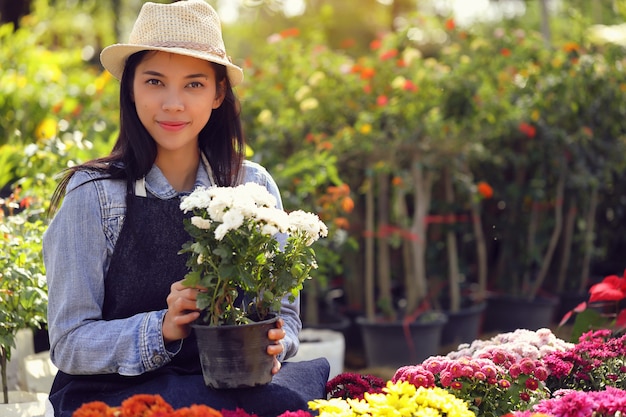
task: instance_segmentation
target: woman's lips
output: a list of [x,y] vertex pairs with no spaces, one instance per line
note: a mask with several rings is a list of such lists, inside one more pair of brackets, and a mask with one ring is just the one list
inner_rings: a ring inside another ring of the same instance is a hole
[[178,131],[184,128],[187,124],[186,122],[160,121],[162,122],[158,122],[158,123],[164,130],[173,131]]

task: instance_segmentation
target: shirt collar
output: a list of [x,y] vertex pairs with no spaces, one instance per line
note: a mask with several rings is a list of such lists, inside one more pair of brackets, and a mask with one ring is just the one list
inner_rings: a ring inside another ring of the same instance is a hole
[[[159,168],[154,164],[146,176],[146,190],[157,198],[164,199],[169,199],[180,196],[190,194],[187,192],[179,193],[171,186]],[[211,182],[209,179],[207,171],[202,162],[198,167],[194,189],[200,187],[211,187]]]

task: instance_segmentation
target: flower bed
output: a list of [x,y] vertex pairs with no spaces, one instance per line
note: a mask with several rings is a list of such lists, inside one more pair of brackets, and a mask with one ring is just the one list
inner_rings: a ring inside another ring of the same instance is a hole
[[[622,417],[626,411],[626,336],[609,330],[598,330],[585,333],[576,344],[566,342],[556,337],[547,328],[536,331],[522,330],[500,334],[488,340],[481,340],[465,345],[445,356],[433,356],[420,363],[399,368],[391,380],[385,381],[375,376],[352,373],[342,373],[329,381],[326,388],[328,398],[309,402],[309,410],[286,411],[278,417],[383,416],[431,416],[462,417],[466,416],[509,417]],[[159,396],[137,395],[128,399],[119,407],[110,407],[103,403],[87,403],[74,413],[74,417],[257,417],[243,409],[219,411],[207,406],[197,405],[175,410]]]

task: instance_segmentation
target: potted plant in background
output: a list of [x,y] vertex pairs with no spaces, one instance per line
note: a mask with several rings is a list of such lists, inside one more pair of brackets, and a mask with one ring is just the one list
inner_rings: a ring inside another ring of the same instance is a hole
[[0,212],[0,360],[2,393],[0,404],[0,415],[5,416],[30,416],[38,413],[43,414],[43,404],[36,394],[20,390],[10,390],[7,374],[7,365],[12,356],[19,332],[30,331],[29,341],[33,342],[32,329],[37,329],[46,323],[47,295],[47,286],[41,251],[42,238],[45,227],[45,222],[38,217],[40,213],[28,208],[30,198],[20,199],[16,197],[17,193],[13,193],[9,198],[0,200],[3,208]]
[[[276,198],[264,187],[253,182],[234,187],[198,188],[182,201],[180,207],[186,213],[192,212],[192,217],[185,220],[185,226],[191,237],[179,253],[189,255],[187,263],[189,269],[184,282],[188,286],[201,288],[196,302],[202,313],[194,326],[206,385],[216,388],[231,388],[260,385],[271,382],[272,358],[266,354],[267,331],[274,327],[284,296],[294,301],[315,264],[315,254],[310,245],[327,234],[327,227],[315,214],[298,210],[288,213],[276,207]],[[276,239],[278,234],[287,234],[284,243]],[[260,326],[260,339],[254,340],[254,335]],[[241,352],[234,351],[236,346],[243,346]],[[231,332],[237,332],[233,339],[228,339]],[[257,351],[258,357],[249,357]],[[267,362],[265,366],[258,366],[263,361]],[[226,348],[218,346],[226,342]]]
[[[595,252],[593,238],[599,190],[610,185],[612,175],[623,167],[623,141],[618,140],[626,131],[624,123],[614,123],[616,116],[611,104],[616,100],[614,91],[624,79],[620,58],[612,48],[584,50],[580,45],[568,43],[550,52],[548,58],[542,50],[533,64],[519,67],[517,77],[524,83],[511,83],[510,93],[519,111],[512,113],[509,133],[493,137],[493,146],[510,147],[513,151],[485,163],[482,169],[492,172],[492,182],[500,197],[493,208],[492,242],[493,290],[507,296],[490,299],[485,327],[487,331],[545,327],[553,324],[559,294],[566,288],[584,288],[590,280],[590,264]],[[597,113],[597,108],[607,108],[606,112]],[[502,322],[516,317],[516,322]],[[525,304],[531,309],[521,311]],[[565,101],[570,106],[558,106]],[[584,89],[579,83],[584,79]]]

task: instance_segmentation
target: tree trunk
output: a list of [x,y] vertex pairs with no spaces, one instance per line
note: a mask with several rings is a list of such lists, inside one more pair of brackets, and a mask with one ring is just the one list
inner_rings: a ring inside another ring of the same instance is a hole
[[552,258],[557,246],[563,223],[563,205],[565,185],[567,170],[567,164],[563,161],[557,185],[556,195],[554,208],[555,222],[554,228],[545,254],[542,261],[541,268],[528,295],[531,300],[535,298],[539,290],[542,286],[548,273]]
[[382,228],[387,228],[390,224],[389,193],[389,174],[385,172],[379,172],[377,176],[378,182],[377,196],[378,216],[378,229],[377,262],[378,301],[378,305],[386,316],[391,317],[395,314],[391,292],[391,276],[390,253],[389,240],[386,233],[380,233]]
[[572,251],[573,239],[577,209],[575,204],[573,201],[566,216],[563,234],[563,238],[561,259],[557,279],[557,292],[560,293],[564,292],[567,273]]
[[367,319],[371,321],[375,320],[376,313],[375,304],[374,271],[375,243],[375,234],[374,207],[375,203],[372,180],[370,175],[366,173],[365,196],[365,234],[364,238],[365,242],[365,278],[364,282],[365,290],[365,311]]
[[535,256],[534,258],[536,236],[539,222],[539,205],[534,200],[531,206],[530,219],[527,234],[527,239],[525,251],[527,255],[527,262],[524,266],[524,274],[522,280],[522,291],[524,292],[528,290],[531,286],[532,279],[534,278],[535,264]]
[[427,288],[426,261],[425,257],[427,224],[426,218],[430,205],[433,178],[431,172],[424,172],[424,166],[414,157],[411,167],[411,171],[414,185],[414,212],[411,230],[414,237],[411,247],[415,270],[413,275],[414,281],[406,282],[407,304],[407,314],[411,314],[418,306],[420,302],[427,294]]
[[[450,311],[455,312],[459,311],[461,304],[460,283],[458,253],[456,235],[452,228],[454,226],[450,225],[446,234],[446,243],[448,259],[448,277],[449,285]],[[454,202],[454,191],[451,171],[448,167],[444,167],[444,188],[445,200],[449,208],[451,207]]]
[[318,303],[319,295],[319,285],[318,281],[313,279],[305,282],[304,289],[304,295],[306,298],[306,304],[304,314],[304,319],[307,324],[314,325],[319,325],[319,307]]
[[548,0],[540,0],[541,14],[541,32],[545,43],[547,47],[551,47],[551,37],[550,22],[550,18],[547,3]]
[[397,221],[403,232],[401,251],[403,270],[406,284],[411,283],[416,281],[415,275],[415,263],[412,254],[412,244],[413,244],[411,236],[407,236],[403,233],[411,228],[410,217],[408,210],[406,198],[406,193],[402,187],[395,187],[394,191],[393,216]]
[[583,261],[581,271],[581,276],[579,290],[583,292],[586,288],[589,279],[591,259],[593,250],[593,239],[595,227],[595,220],[598,203],[598,186],[592,186],[589,202],[589,206],[586,217],[586,227],[584,239],[585,244]]

